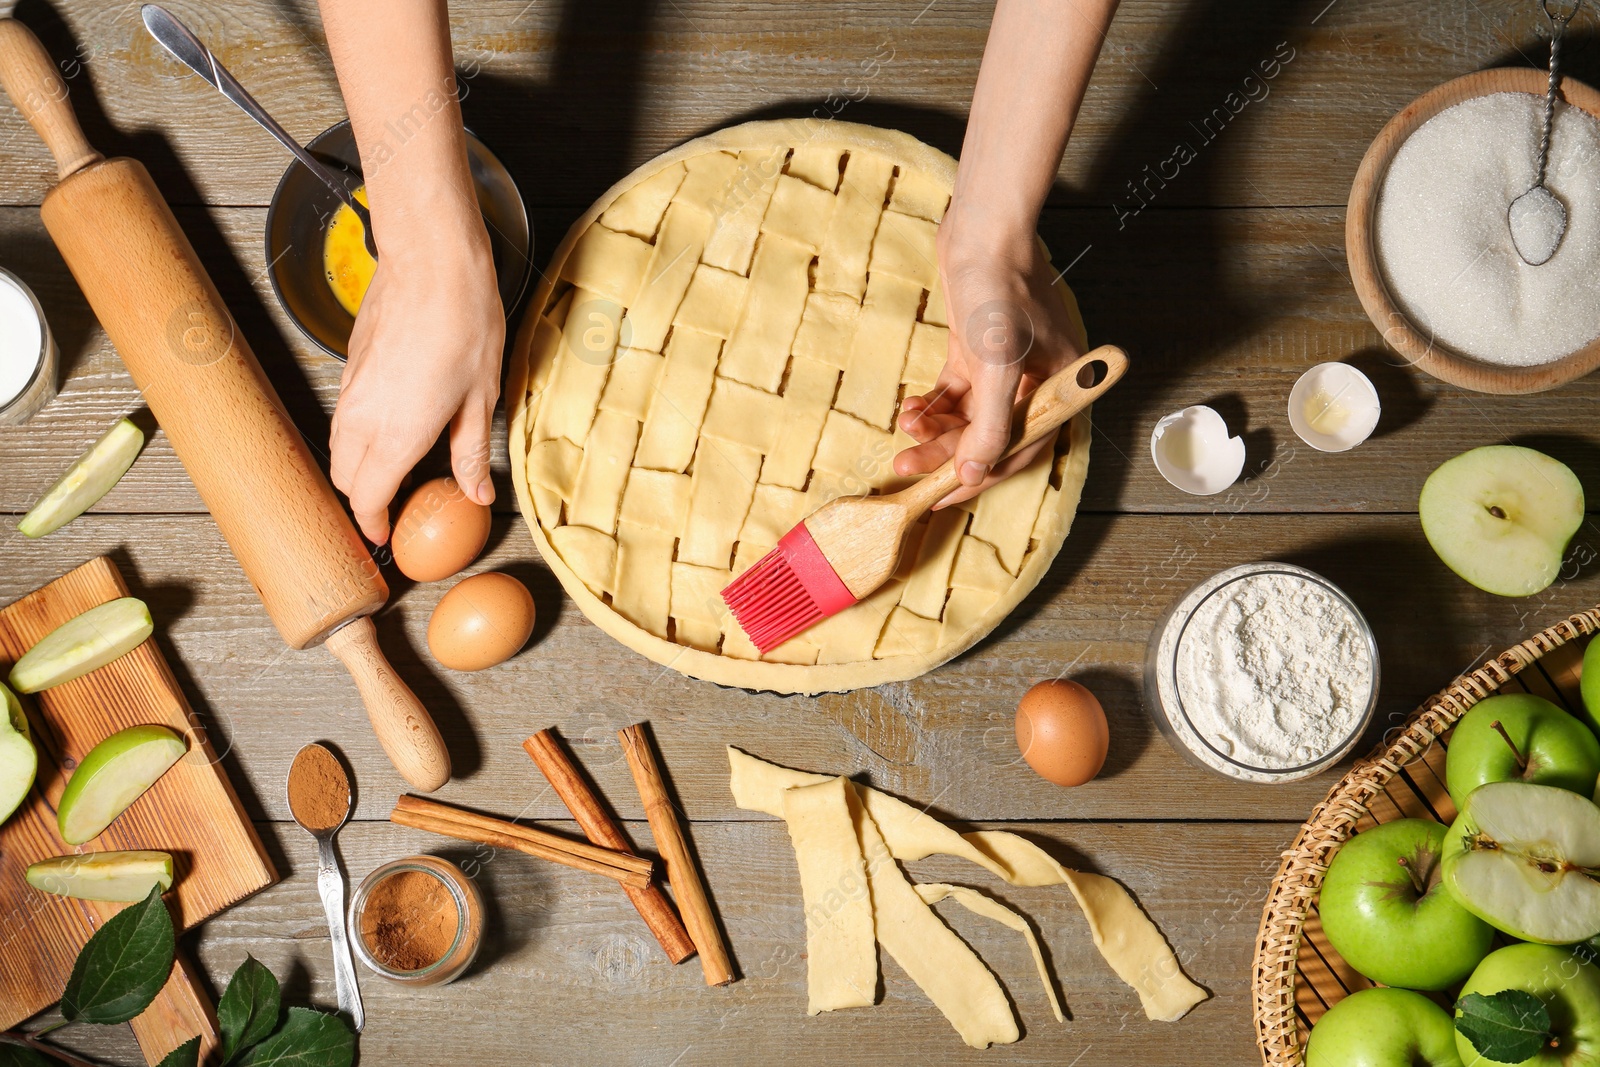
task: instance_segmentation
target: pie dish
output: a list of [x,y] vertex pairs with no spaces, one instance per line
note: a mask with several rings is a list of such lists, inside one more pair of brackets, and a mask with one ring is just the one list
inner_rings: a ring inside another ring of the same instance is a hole
[[[718,596],[732,577],[759,559],[798,521],[835,496],[900,488],[892,456],[914,442],[893,424],[903,397],[928,392],[946,360],[948,326],[935,258],[935,237],[957,170],[954,159],[902,133],[834,120],[748,122],[689,142],[647,163],[608,191],[569,231],[538,287],[514,347],[506,394],[513,484],[538,550],[580,610],[609,635],[665,667],[718,684],[784,693],[842,691],[915,677],[972,647],[1036,586],[1067,536],[1088,467],[1089,415],[1081,412],[1031,466],[968,503],[935,513],[910,533],[896,577],[876,593],[760,657]],[[1085,345],[1075,300],[1056,283]]]

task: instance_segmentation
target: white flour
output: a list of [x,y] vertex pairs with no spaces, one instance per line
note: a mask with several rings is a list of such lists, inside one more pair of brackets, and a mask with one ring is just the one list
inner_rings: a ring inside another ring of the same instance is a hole
[[1347,606],[1322,585],[1293,574],[1259,573],[1231,582],[1206,600],[1192,616],[1176,648],[1176,684],[1184,711],[1202,737],[1213,749],[1236,761],[1264,769],[1285,769],[1315,762],[1350,737],[1364,716],[1372,686],[1373,662],[1362,626]]

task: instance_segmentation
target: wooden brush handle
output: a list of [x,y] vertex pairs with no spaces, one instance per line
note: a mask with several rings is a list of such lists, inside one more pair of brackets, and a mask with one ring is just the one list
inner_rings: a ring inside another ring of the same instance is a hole
[[326,639],[327,648],[347,667],[361,695],[378,740],[397,771],[412,787],[427,793],[438,789],[449,780],[451,771],[450,757],[437,727],[417,697],[396,674],[379,647],[373,622],[364,615],[333,631]]
[[60,179],[65,179],[82,168],[103,158],[87,141],[69,104],[66,84],[43,46],[28,28],[9,17],[0,20],[0,85],[44,142],[56,160]]
[[[1013,410],[1014,440],[1002,458],[1009,457],[1051,434],[1119,381],[1129,367],[1126,354],[1117,346],[1103,345],[1081,356],[1046,380],[1034,391],[1018,401]],[[919,516],[961,485],[953,458],[912,485],[889,498]],[[1095,385],[1080,385],[1079,376],[1095,362],[1104,365],[1104,374]]]

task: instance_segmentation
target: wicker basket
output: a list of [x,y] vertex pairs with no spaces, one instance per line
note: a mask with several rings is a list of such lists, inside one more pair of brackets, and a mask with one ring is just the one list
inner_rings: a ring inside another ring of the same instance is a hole
[[1579,707],[1578,682],[1584,638],[1600,629],[1600,606],[1565,619],[1501,653],[1423,704],[1401,729],[1351,769],[1314,810],[1283,859],[1265,905],[1253,966],[1253,1005],[1259,1045],[1267,1067],[1301,1067],[1309,1028],[1334,1004],[1351,993],[1374,984],[1348,966],[1329,945],[1314,907],[1333,852],[1354,833],[1386,821],[1410,817],[1449,822],[1456,814],[1444,783],[1446,737],[1458,718],[1479,701],[1501,690],[1533,692],[1572,709]]

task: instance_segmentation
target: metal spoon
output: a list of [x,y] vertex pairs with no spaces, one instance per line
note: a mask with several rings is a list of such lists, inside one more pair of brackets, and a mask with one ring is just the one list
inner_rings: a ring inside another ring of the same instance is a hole
[[364,1026],[364,1014],[347,935],[344,880],[338,866],[334,845],[335,833],[348,820],[351,804],[350,783],[342,764],[327,747],[313,743],[301,748],[292,763],[287,786],[288,805],[296,822],[317,840],[319,851],[318,886],[330,932],[335,969],[338,1008],[349,1016],[356,1032],[361,1032]]
[[1568,223],[1566,207],[1545,185],[1554,110],[1559,88],[1559,50],[1566,28],[1581,6],[1583,0],[1574,0],[1571,9],[1559,14],[1551,9],[1550,0],[1539,0],[1551,24],[1552,34],[1550,49],[1548,89],[1546,94],[1535,182],[1531,188],[1513,201],[1508,211],[1508,221],[1514,244],[1520,257],[1530,265],[1542,265],[1552,257],[1563,239]]
[[170,53],[209,83],[270,133],[341,200],[353,210],[363,225],[366,250],[376,259],[378,255],[369,211],[355,196],[350,183],[355,176],[328,166],[301,146],[218,61],[206,45],[187,27],[167,10],[155,4],[145,4],[141,10],[143,22],[152,37]]

